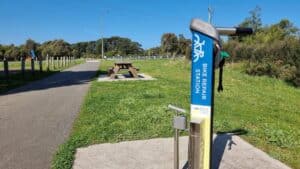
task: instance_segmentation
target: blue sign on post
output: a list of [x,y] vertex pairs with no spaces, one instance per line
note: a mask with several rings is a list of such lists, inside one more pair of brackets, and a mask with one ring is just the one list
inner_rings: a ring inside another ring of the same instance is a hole
[[212,122],[212,110],[213,86],[214,74],[213,45],[214,41],[209,37],[205,35],[198,32],[192,31],[192,53],[191,92],[191,123],[195,123],[200,126],[199,141],[200,151],[198,155],[200,164],[202,169],[210,169],[211,159],[211,140],[212,135],[211,130]]
[[213,70],[213,39],[210,38],[198,32],[193,31],[192,46],[192,73],[191,78],[192,76],[191,83],[191,109],[196,111],[202,108],[201,114],[209,116],[210,114],[210,110],[212,103],[212,96]]
[[32,59],[35,59],[36,56],[34,50],[32,50],[30,51]]

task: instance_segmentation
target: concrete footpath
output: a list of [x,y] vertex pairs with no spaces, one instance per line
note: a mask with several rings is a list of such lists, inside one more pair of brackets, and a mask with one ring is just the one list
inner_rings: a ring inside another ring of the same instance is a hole
[[[106,144],[92,145],[88,147],[77,149],[73,169],[173,169],[173,138],[158,138],[160,139],[143,140],[123,142],[112,144],[108,143]],[[251,145],[237,136],[233,136],[229,134],[224,134],[215,136],[213,150],[213,163],[212,168],[217,169],[290,169],[289,167],[279,161],[272,158],[265,153]],[[180,137],[180,168],[187,162],[188,137]]]
[[0,96],[0,169],[45,169],[50,168],[51,160],[59,144],[63,143],[67,137],[72,126],[74,119],[79,111],[81,104],[89,86],[89,82],[98,70],[99,62],[86,63],[72,67],[42,80],[34,82],[22,87],[10,91]]

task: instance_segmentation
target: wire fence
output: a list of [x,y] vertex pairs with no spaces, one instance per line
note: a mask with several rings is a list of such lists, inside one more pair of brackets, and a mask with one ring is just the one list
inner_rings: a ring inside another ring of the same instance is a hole
[[152,60],[167,59],[183,59],[186,57],[182,56],[114,56],[110,57],[107,57],[103,59],[110,60]]
[[58,57],[49,57],[47,56],[45,60],[33,59],[27,59],[23,58],[22,57],[20,61],[8,61],[5,57],[4,59],[0,65],[0,80],[2,79],[9,80],[12,75],[21,74],[23,78],[25,75],[29,73],[29,74],[34,75],[36,71],[37,72],[49,71],[54,70],[58,70],[69,66],[73,64],[74,64],[75,58],[70,56]]

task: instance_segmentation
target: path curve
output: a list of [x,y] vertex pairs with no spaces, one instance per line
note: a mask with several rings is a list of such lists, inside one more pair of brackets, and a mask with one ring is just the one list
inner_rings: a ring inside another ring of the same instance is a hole
[[29,84],[25,86],[12,90],[6,94],[0,95],[0,169],[45,169],[50,168],[51,160],[59,144],[63,143],[67,137],[72,126],[74,119],[79,111],[81,104],[89,86],[91,78],[95,76],[99,66],[99,62],[89,62],[72,67],[49,77]]

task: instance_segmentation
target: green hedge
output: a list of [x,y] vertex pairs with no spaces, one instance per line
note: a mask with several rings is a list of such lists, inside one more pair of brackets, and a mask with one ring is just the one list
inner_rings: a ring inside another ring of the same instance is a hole
[[235,40],[228,41],[224,46],[224,49],[229,52],[231,56],[230,60],[234,62],[242,60],[247,60],[247,64],[245,66],[245,72],[251,75],[259,75],[257,76],[265,75],[276,78],[284,80],[298,87],[300,86],[300,40],[296,38],[287,38],[283,40],[277,40],[267,43],[253,43],[249,44],[245,43],[241,43]]

